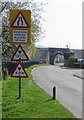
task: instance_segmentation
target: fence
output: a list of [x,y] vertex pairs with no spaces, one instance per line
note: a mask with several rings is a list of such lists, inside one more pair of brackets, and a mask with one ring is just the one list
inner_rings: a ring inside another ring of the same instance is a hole
[[[8,72],[8,74],[11,74],[17,63],[18,62],[3,62],[2,65],[2,69],[7,68]],[[35,64],[39,64],[39,62],[37,61],[28,61],[30,62],[26,62],[22,63],[24,67],[24,68],[28,68],[30,66]]]

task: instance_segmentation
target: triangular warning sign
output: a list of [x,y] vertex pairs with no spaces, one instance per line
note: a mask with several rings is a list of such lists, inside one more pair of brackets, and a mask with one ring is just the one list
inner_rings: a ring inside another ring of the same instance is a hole
[[11,26],[11,27],[24,28],[29,28],[29,26],[26,20],[21,12],[19,12],[14,21],[12,25]]
[[25,70],[24,71],[24,66],[23,68],[22,63],[18,63],[16,67],[11,75],[11,77],[26,78],[28,78],[28,76]]
[[21,45],[19,45],[11,59],[11,61],[29,61],[29,59]]

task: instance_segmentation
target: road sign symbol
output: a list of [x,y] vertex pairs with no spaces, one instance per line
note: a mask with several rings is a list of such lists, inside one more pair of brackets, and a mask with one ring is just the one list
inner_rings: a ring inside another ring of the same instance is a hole
[[27,55],[21,45],[19,45],[11,59],[11,61],[29,61],[29,59]]
[[25,70],[24,69],[23,65],[21,64],[23,63],[18,63],[16,67],[11,75],[11,77],[26,78],[28,78],[28,76]]
[[29,10],[10,10],[10,44],[22,44],[26,45],[26,44],[30,45],[31,43],[31,11]]
[[11,26],[11,27],[24,28],[28,28],[29,26],[24,17],[22,13],[20,12],[19,12],[14,21],[12,25]]

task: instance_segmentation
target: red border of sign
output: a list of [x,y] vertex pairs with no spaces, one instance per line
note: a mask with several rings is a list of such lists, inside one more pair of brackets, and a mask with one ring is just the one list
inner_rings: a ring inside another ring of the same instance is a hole
[[[22,64],[22,63],[19,62],[16,66],[11,75],[11,77],[24,78],[28,78],[28,76]],[[20,64],[26,76],[13,76],[13,75],[19,64]]]
[[[11,59],[11,61],[29,61],[29,59],[21,45],[19,45]],[[19,48],[21,48],[25,55],[27,59],[13,59]]]
[[[11,26],[11,27],[18,28],[29,28],[29,26],[25,18],[22,13],[23,12],[19,12],[15,19],[14,20]],[[21,14],[23,18],[27,25],[28,26],[13,26],[13,24],[14,24],[16,20],[19,15],[20,14]]]

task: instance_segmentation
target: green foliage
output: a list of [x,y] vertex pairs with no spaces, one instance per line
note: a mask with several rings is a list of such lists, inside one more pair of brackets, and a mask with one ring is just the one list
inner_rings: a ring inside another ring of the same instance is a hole
[[21,99],[17,99],[18,95],[18,78],[14,78],[8,77],[8,79],[7,81],[3,81],[3,89],[2,93],[3,97],[2,106],[2,117],[5,118],[74,118],[74,116],[64,107],[57,101],[55,100],[51,100],[51,96],[46,93],[40,88],[36,85],[34,81],[32,80],[31,71],[33,68],[38,66],[39,65],[35,65],[28,68],[26,70],[28,74],[29,78],[23,78],[22,81],[22,94]]
[[70,53],[69,59],[77,59],[76,55],[73,53],[71,55]]
[[[34,0],[29,1],[29,0],[25,2],[26,1],[23,1],[14,3],[16,2],[1,2],[1,5],[0,12],[2,16],[2,39],[3,37],[2,46],[2,51],[3,49],[2,54],[3,60],[9,60],[11,57],[14,50],[15,52],[16,46],[17,45],[10,45],[9,42],[9,26],[10,28],[9,23],[10,14],[9,11],[11,9],[18,9],[29,10],[27,9],[31,10],[31,36],[32,46],[32,50],[31,47],[29,47],[27,53],[31,54],[33,54],[29,56],[33,56],[35,52],[32,52],[33,49],[33,51],[35,50],[34,43],[40,39],[40,37],[42,37],[44,32],[42,30],[42,23],[41,25],[42,19],[41,14],[43,11],[43,7],[45,4],[41,2],[37,2]],[[28,47],[27,45],[26,47]]]
[[26,52],[29,57],[29,58],[33,58],[35,54],[36,50],[35,44],[34,46],[33,44],[28,46],[26,45],[25,44],[24,48]]
[[74,64],[76,64],[80,65],[82,63],[78,62],[74,62]]
[[3,68],[2,72],[3,80],[6,80],[8,75],[8,71],[7,68]]

